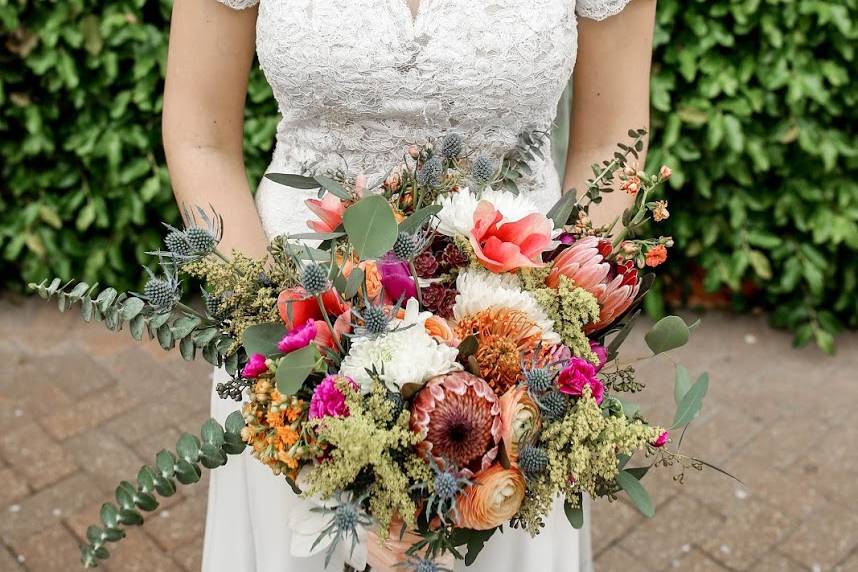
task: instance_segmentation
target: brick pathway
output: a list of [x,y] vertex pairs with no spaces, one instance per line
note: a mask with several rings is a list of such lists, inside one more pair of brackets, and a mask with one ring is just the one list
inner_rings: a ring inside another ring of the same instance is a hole
[[[711,471],[689,474],[684,487],[673,485],[670,474],[657,473],[646,480],[657,506],[657,516],[647,523],[627,502],[597,504],[594,511],[594,545],[598,572],[657,572],[675,570],[699,572],[761,572],[858,571],[858,458],[850,444],[858,443],[858,426],[851,422],[858,407],[858,334],[842,336],[838,357],[828,358],[815,349],[791,350],[788,335],[767,329],[762,317],[707,316],[690,344],[674,356],[696,371],[709,370],[713,378],[703,413],[688,432],[683,447],[743,478],[747,489]],[[207,416],[209,367],[202,363],[186,363],[152,345],[135,345],[127,334],[111,334],[98,325],[85,325],[76,316],[59,314],[49,302],[6,298],[0,301],[0,474],[0,572],[45,572],[77,570],[78,546],[87,525],[96,522],[98,510],[120,480],[133,478],[139,466],[161,448],[171,447],[182,430],[196,431]],[[177,572],[199,570],[206,486],[188,487],[164,504],[142,529],[133,529],[104,569],[115,571]],[[639,371],[650,384],[643,405],[653,419],[669,422],[673,412],[671,362],[666,358],[640,364]],[[625,355],[643,355],[639,343]]]

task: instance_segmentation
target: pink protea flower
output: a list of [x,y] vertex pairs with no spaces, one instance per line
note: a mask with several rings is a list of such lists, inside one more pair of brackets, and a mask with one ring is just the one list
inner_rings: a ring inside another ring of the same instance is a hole
[[484,380],[466,372],[455,372],[432,378],[416,396],[412,404],[411,427],[413,431],[425,434],[427,438],[417,445],[418,452],[426,456],[432,455],[439,464],[454,463],[467,477],[489,467],[496,457],[502,436],[502,424],[500,404],[496,395]]
[[327,193],[320,199],[307,199],[304,204],[321,219],[318,221],[308,221],[307,226],[315,232],[326,233],[335,231],[339,227],[342,222],[342,218],[346,208],[345,204],[339,198],[332,194]]
[[551,246],[551,234],[553,226],[550,220],[542,214],[532,213],[514,222],[502,222],[503,216],[490,202],[483,200],[478,204],[474,213],[474,225],[470,235],[470,241],[476,256],[482,265],[491,272],[502,273],[528,267],[542,267],[541,254]]
[[591,351],[593,351],[597,358],[598,362],[594,364],[597,374],[604,367],[607,362],[608,358],[608,352],[606,348],[602,345],[595,341],[590,340],[590,347]]
[[311,399],[309,413],[309,418],[314,419],[326,417],[344,417],[350,415],[346,402],[345,396],[337,386],[338,382],[345,378],[356,390],[358,386],[350,377],[338,375],[327,375],[315,389]]
[[308,320],[305,324],[292,330],[285,335],[278,344],[278,349],[285,354],[287,354],[307,346],[316,338],[318,332],[314,320]]
[[557,382],[559,390],[567,395],[578,396],[582,395],[584,387],[590,386],[593,398],[596,400],[597,404],[601,404],[604,396],[604,386],[600,380],[596,377],[596,367],[588,361],[574,356],[560,373]]
[[597,322],[588,325],[584,330],[588,334],[605,328],[630,307],[639,290],[640,285],[637,272],[632,262],[621,264],[615,264],[607,260],[612,248],[609,241],[595,237],[585,237],[578,241],[559,255],[555,260],[546,282],[549,287],[556,288],[559,284],[561,276],[566,276],[578,286],[593,294],[600,306],[600,316]]
[[669,431],[663,431],[659,436],[652,444],[653,447],[660,448],[666,445],[669,439]]
[[253,353],[242,371],[242,377],[250,379],[255,378],[267,372],[269,367],[266,364],[266,356],[258,353]]

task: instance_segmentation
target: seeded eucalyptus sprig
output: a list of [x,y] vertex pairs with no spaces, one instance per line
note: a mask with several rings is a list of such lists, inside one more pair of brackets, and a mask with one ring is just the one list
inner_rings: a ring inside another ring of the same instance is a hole
[[214,321],[178,302],[165,312],[146,301],[143,297],[129,293],[121,293],[111,287],[99,291],[98,285],[72,281],[63,284],[58,277],[49,283],[29,284],[29,288],[34,290],[44,299],[56,298],[59,308],[62,313],[79,303],[82,319],[87,322],[96,321],[102,322],[109,331],[121,331],[126,325],[133,338],[140,341],[146,333],[150,339],[156,339],[163,349],[170,350],[177,346],[183,358],[189,361],[195,359],[198,350],[207,362],[217,366],[224,366],[230,374],[236,374],[241,356],[237,353],[228,353],[234,342],[232,337],[222,334]]
[[227,464],[228,455],[242,454],[246,446],[240,434],[245,425],[243,415],[237,410],[227,418],[224,428],[213,419],[209,419],[201,428],[201,439],[186,432],[177,441],[175,453],[163,450],[157,454],[153,465],[144,465],[138,473],[136,485],[128,481],[121,482],[115,492],[116,503],[105,503],[100,511],[101,526],[93,525],[88,527],[86,535],[88,543],[81,548],[83,565],[89,568],[97,567],[99,562],[109,558],[110,553],[106,547],[107,542],[117,542],[127,535],[122,527],[142,525],[144,521],[142,513],[154,511],[159,505],[157,497],[171,497],[177,492],[177,484],[188,485],[198,482],[202,474],[202,468],[214,469]]
[[551,136],[548,132],[531,129],[522,132],[519,136],[517,145],[503,157],[500,175],[500,181],[504,189],[516,195],[520,193],[518,183],[523,176],[533,174],[530,164],[538,159],[545,159],[543,148]]

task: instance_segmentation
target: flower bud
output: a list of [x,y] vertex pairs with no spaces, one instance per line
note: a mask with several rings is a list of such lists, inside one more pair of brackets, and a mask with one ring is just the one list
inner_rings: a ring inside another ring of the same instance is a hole
[[672,176],[672,172],[671,168],[666,165],[662,165],[659,171],[659,176],[664,180],[668,180]]

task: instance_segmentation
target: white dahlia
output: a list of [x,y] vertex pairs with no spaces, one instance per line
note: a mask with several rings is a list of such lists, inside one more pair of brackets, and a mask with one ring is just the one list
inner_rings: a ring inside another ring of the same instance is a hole
[[438,204],[442,205],[442,209],[438,214],[439,224],[437,228],[438,232],[446,236],[469,235],[474,225],[473,215],[479,202],[483,200],[489,201],[504,217],[503,222],[515,222],[530,214],[540,212],[535,203],[521,194],[517,195],[506,191],[486,189],[478,195],[465,188],[439,199]]
[[472,269],[460,273],[457,279],[456,288],[458,292],[453,309],[453,315],[455,322],[489,308],[506,308],[519,311],[527,315],[542,330],[542,340],[546,347],[561,343],[560,337],[553,329],[554,323],[532,295],[522,289],[518,277],[510,273],[498,274]]
[[372,379],[367,370],[378,372],[382,381],[392,390],[399,391],[405,384],[416,384],[421,386],[430,378],[462,369],[456,361],[458,353],[457,349],[438,342],[428,334],[423,324],[431,314],[427,312],[419,313],[419,304],[412,298],[406,308],[406,315],[404,320],[394,322],[394,330],[373,339],[365,337],[354,338],[348,354],[342,361],[340,373],[350,377],[359,384],[363,392],[370,392],[372,385]]

